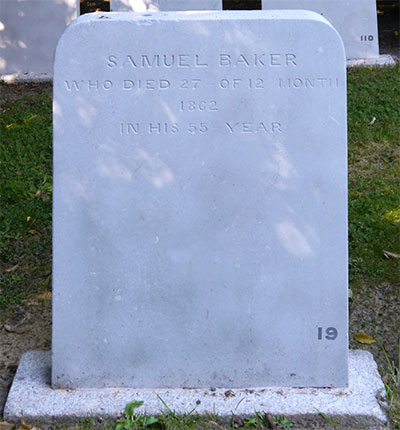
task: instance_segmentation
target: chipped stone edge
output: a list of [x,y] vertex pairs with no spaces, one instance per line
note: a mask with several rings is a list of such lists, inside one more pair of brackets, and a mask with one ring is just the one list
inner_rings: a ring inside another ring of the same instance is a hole
[[368,351],[351,350],[349,354],[349,386],[345,388],[296,388],[282,387],[223,389],[140,389],[118,388],[66,390],[60,389],[53,390],[50,386],[51,356],[50,351],[29,351],[22,356],[4,410],[4,420],[18,422],[22,417],[26,422],[40,420],[41,423],[54,424],[92,417],[108,419],[114,419],[122,415],[126,403],[133,400],[141,400],[145,403],[137,412],[152,415],[160,415],[168,412],[163,402],[178,415],[187,414],[193,410],[200,415],[214,414],[223,419],[231,417],[233,412],[240,416],[251,416],[260,411],[274,415],[283,415],[295,422],[311,422],[322,419],[321,414],[334,418],[340,425],[381,425],[387,422],[385,411],[385,389],[372,356]]

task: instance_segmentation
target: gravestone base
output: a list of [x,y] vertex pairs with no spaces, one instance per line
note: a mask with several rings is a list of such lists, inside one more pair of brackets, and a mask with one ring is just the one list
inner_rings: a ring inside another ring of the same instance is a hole
[[[50,388],[51,360],[51,353],[46,351],[32,351],[25,353],[22,357],[5,406],[4,419],[8,421],[18,421],[23,418],[27,423],[40,419],[40,424],[47,423],[52,424],[77,420],[88,417],[100,418],[116,418],[122,415],[125,405],[132,400],[141,400],[145,403],[136,412],[149,415],[160,415],[168,412],[160,399],[180,416],[193,410],[200,415],[214,414],[221,418],[231,419],[233,413],[238,416],[251,416],[258,412],[284,416],[298,424],[325,423],[332,418],[343,428],[348,425],[354,428],[375,428],[386,423],[387,419],[384,411],[381,406],[385,404],[385,390],[374,360],[369,352],[358,350],[351,350],[349,356],[349,386],[345,388],[297,388],[279,387],[224,389],[141,389],[115,388],[63,390]],[[323,419],[323,413],[327,418]]]

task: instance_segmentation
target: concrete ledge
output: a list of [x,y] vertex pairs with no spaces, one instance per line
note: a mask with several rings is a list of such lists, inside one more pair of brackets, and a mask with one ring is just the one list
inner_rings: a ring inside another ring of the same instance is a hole
[[52,82],[53,78],[53,73],[38,73],[30,72],[28,73],[20,73],[6,74],[0,75],[0,82],[5,82],[6,84],[23,83],[38,82],[36,83],[45,82]]
[[115,418],[122,415],[126,403],[133,400],[143,400],[144,404],[137,412],[158,415],[167,412],[159,397],[173,410],[178,414],[189,413],[193,408],[200,416],[211,412],[222,418],[231,417],[233,410],[237,416],[252,416],[257,410],[276,415],[283,415],[294,421],[302,422],[319,419],[319,413],[332,417],[342,426],[353,425],[357,428],[381,425],[388,421],[380,404],[384,401],[385,390],[373,358],[369,351],[351,350],[349,358],[349,370],[350,384],[346,389],[318,388],[295,388],[279,387],[236,389],[118,389],[109,388],[105,389],[53,390],[50,386],[51,353],[46,351],[32,351],[25,353],[22,357],[4,409],[4,419],[8,421],[18,421],[23,417],[25,421],[30,422],[40,418],[40,422],[51,424],[76,420],[89,417]]
[[397,63],[396,62],[391,55],[380,55],[380,56],[376,58],[358,59],[350,59],[346,61],[347,65],[347,67],[356,67],[379,66],[387,66],[394,65]]

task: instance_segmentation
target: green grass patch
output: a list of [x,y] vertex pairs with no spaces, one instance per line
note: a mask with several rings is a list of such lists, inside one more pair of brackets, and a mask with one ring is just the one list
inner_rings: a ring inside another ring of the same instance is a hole
[[349,143],[349,244],[350,282],[355,289],[360,282],[399,282],[399,260],[384,257],[383,250],[400,254],[400,79],[399,66],[384,68],[359,68],[351,70],[348,75],[348,121]]
[[52,142],[51,95],[48,90],[39,91],[35,96],[25,96],[3,103],[0,107],[0,247],[1,276],[0,281],[0,314],[13,304],[42,290],[50,288],[51,270],[51,208],[52,186]]

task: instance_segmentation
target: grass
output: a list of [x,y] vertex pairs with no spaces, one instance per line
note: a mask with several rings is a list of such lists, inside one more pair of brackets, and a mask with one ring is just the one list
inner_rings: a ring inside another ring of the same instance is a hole
[[49,91],[43,91],[34,97],[22,97],[17,100],[10,100],[0,106],[0,228],[0,260],[1,266],[0,291],[0,314],[13,304],[18,303],[35,293],[51,289],[51,206],[52,184],[52,146],[51,95]]
[[377,332],[373,330],[376,338],[386,360],[386,368],[382,369],[381,370],[385,387],[387,400],[389,404],[389,412],[391,420],[396,427],[396,429],[400,429],[400,339],[398,340],[397,351],[397,363],[391,360],[388,355],[381,339]]
[[383,250],[400,253],[400,114],[400,78],[399,67],[376,69],[368,68],[351,70],[348,76],[349,179],[349,232],[350,282],[354,289],[361,283],[399,282],[399,260],[384,258]]
[[[354,69],[348,71],[349,184],[349,260],[350,286],[356,295],[359,285],[376,285],[387,282],[399,285],[400,273],[400,260],[395,258],[384,258],[383,250],[400,255],[400,71],[398,67]],[[4,316],[13,311],[15,305],[39,293],[51,290],[51,228],[52,158],[51,94],[48,89],[36,91],[35,96],[24,96],[8,100],[0,105],[0,256],[1,269],[0,288],[0,315]],[[383,373],[391,408],[392,423],[400,428],[399,368],[387,357],[387,367]],[[169,429],[180,428],[221,428],[213,418],[199,420],[195,414],[182,418],[176,417],[172,412],[151,425]],[[241,428],[268,428],[264,417],[256,415],[239,423]],[[275,423],[277,427],[290,424],[280,417]],[[91,423],[82,424],[80,428],[93,428]],[[142,421],[135,424],[143,425]]]

